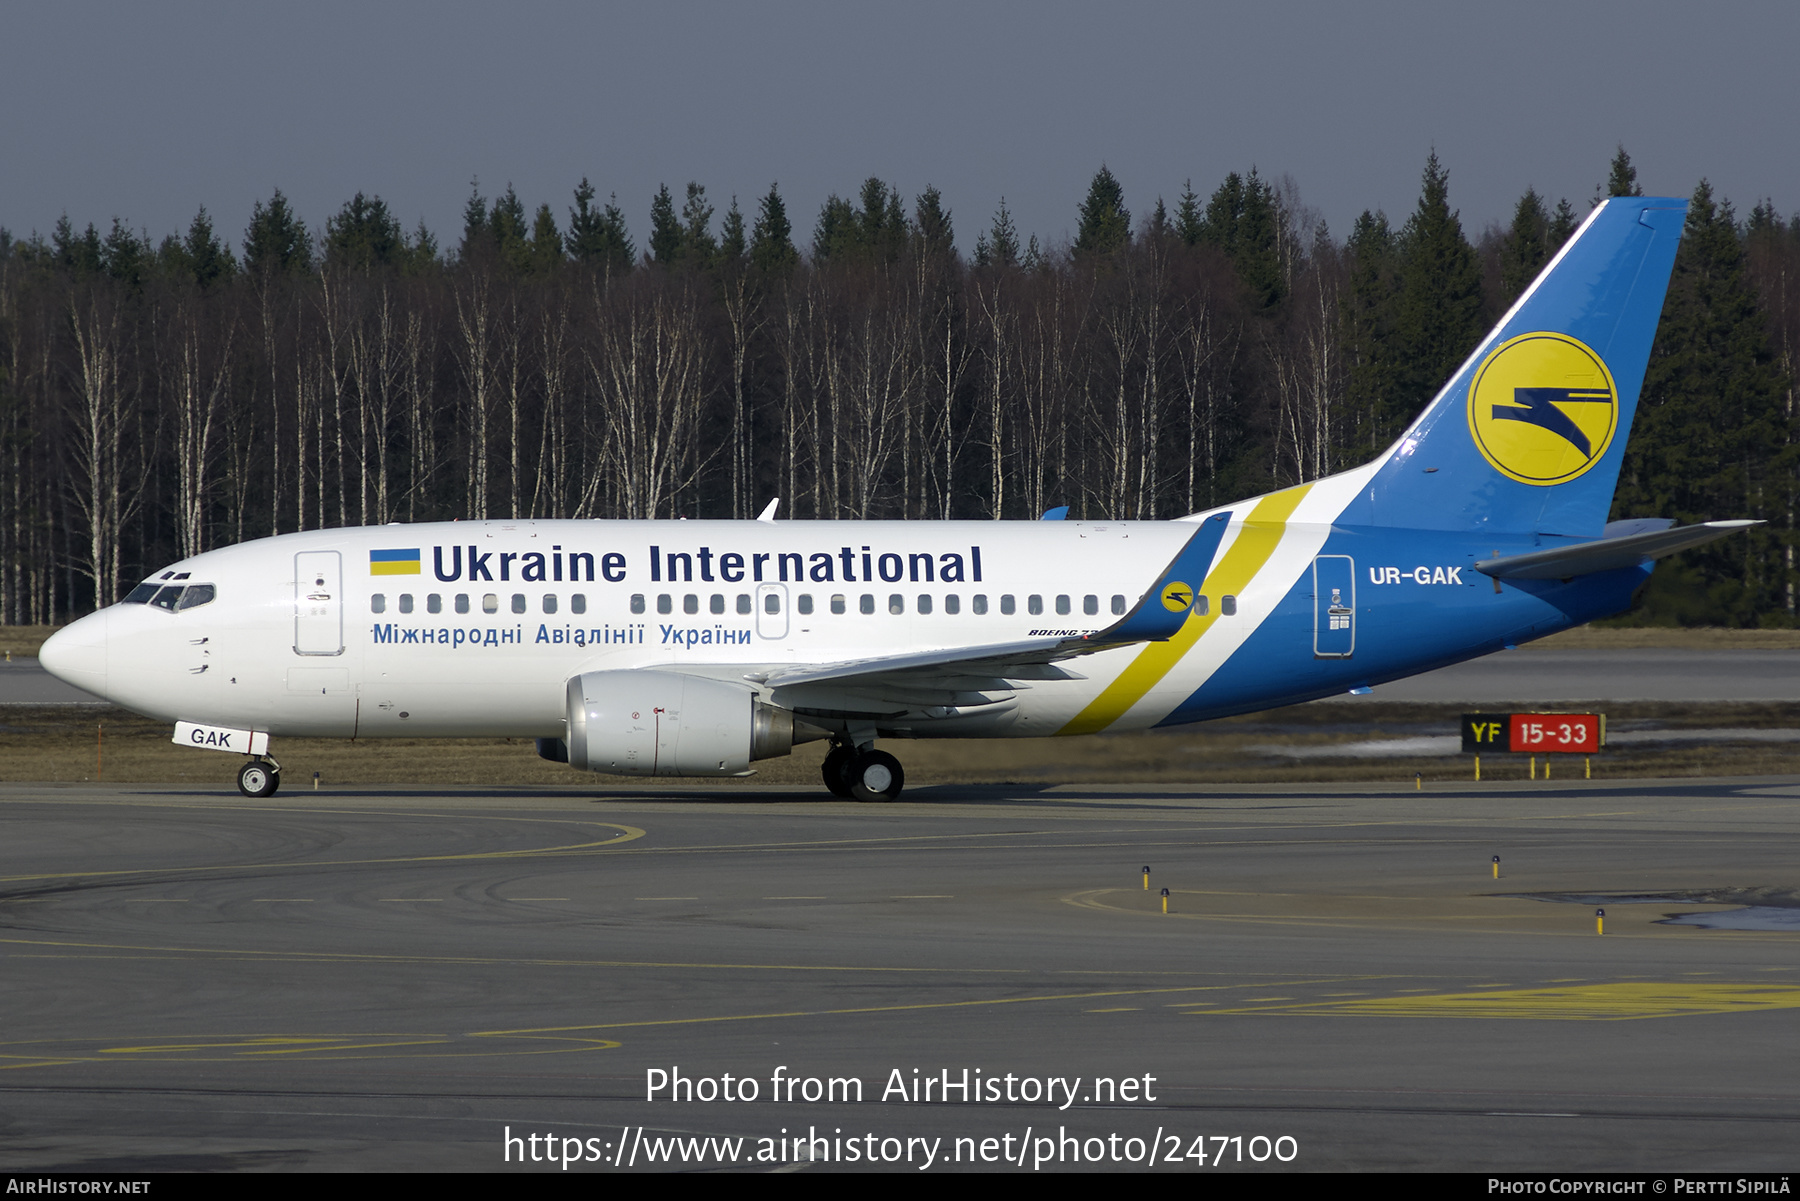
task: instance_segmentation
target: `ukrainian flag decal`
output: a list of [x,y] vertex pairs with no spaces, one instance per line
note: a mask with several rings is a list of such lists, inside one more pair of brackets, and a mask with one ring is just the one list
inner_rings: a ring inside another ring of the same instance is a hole
[[1537,332],[1510,339],[1493,352],[1477,371],[1469,392],[1468,422],[1477,447],[1494,468],[1515,481],[1543,487],[1568,482],[1587,472],[1607,451],[1618,425],[1618,390],[1601,356],[1580,341],[1561,333]]
[[421,575],[419,547],[405,549],[370,550],[370,574],[375,576],[388,575]]

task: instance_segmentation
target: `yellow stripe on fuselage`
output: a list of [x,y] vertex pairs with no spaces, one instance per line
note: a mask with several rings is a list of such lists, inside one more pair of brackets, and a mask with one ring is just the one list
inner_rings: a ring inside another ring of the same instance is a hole
[[420,562],[416,560],[404,561],[375,562],[370,564],[370,572],[371,576],[392,575],[421,575]]
[[1057,733],[1064,735],[1098,732],[1115,722],[1162,680],[1218,619],[1218,597],[1241,594],[1273,554],[1287,528],[1287,521],[1311,488],[1310,483],[1265,496],[1252,509],[1225,555],[1208,574],[1201,590],[1212,602],[1204,615],[1191,611],[1180,630],[1167,641],[1149,644],[1102,693]]

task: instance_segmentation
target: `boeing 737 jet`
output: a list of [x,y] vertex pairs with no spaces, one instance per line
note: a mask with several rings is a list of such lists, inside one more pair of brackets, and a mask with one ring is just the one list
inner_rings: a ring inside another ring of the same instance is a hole
[[238,787],[253,797],[273,794],[280,779],[272,744],[282,737],[533,737],[541,754],[579,770],[631,776],[733,776],[809,740],[830,739],[823,782],[835,795],[889,801],[902,792],[903,767],[877,740],[1075,735],[1189,723],[1350,692],[1495,651],[1626,609],[1657,558],[1753,524],[1734,520],[1673,529],[1667,520],[1606,521],[1686,212],[1680,199],[1618,198],[1603,202],[1394,445],[1362,467],[1173,521],[874,522],[516,520],[385,526],[292,533],[195,555],[154,574],[119,603],[71,624],[44,644],[41,661],[55,676],[128,709],[173,723],[176,743],[243,755]]

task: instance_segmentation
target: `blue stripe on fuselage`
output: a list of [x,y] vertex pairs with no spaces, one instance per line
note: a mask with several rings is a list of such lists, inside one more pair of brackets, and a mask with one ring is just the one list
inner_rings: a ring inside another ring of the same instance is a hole
[[[1628,608],[1634,591],[1649,577],[1649,565],[1593,574],[1571,580],[1507,580],[1496,594],[1491,578],[1473,570],[1475,560],[1540,548],[1548,541],[1488,539],[1477,547],[1464,535],[1367,527],[1334,528],[1318,556],[1351,556],[1355,572],[1355,648],[1351,658],[1314,657],[1316,612],[1310,561],[1272,613],[1206,682],[1158,724],[1177,725],[1306,701],[1410,676],[1554,633]],[[1422,566],[1435,581],[1438,568],[1458,568],[1459,583],[1393,579],[1389,567],[1415,578]]]

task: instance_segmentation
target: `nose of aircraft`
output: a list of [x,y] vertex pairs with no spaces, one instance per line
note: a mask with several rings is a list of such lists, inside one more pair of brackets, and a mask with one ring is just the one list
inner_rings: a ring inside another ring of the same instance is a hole
[[99,696],[105,696],[107,687],[107,611],[103,610],[78,620],[55,634],[44,643],[39,652],[40,664],[51,674],[66,683]]

